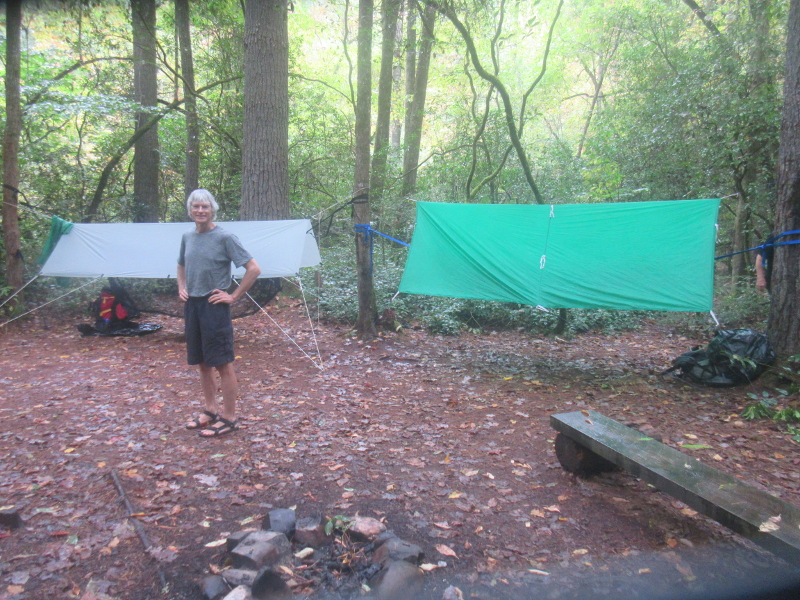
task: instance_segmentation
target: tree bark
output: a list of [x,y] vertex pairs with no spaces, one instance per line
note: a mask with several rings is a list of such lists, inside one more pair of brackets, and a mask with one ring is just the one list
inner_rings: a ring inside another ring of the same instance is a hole
[[288,89],[288,5],[286,0],[251,0],[245,3],[244,98],[242,161],[242,197],[239,217],[244,220],[275,219],[287,219],[290,215],[288,184],[288,126],[289,112]]
[[436,11],[432,6],[426,6],[422,18],[419,50],[415,77],[413,98],[407,121],[407,127],[405,137],[405,149],[403,167],[403,177],[402,196],[407,196],[415,193],[426,96],[430,61],[434,42],[434,30]]
[[194,71],[191,37],[191,25],[189,5],[189,0],[175,0],[175,17],[180,49],[180,66],[185,100],[184,107],[186,119],[186,138],[184,180],[184,198],[187,198],[190,193],[199,187],[199,167],[200,151],[198,119],[196,105]]
[[[371,68],[371,55],[373,12],[373,0],[359,0],[359,14],[355,140],[355,166],[353,194],[357,199],[354,204],[353,216],[355,224],[369,225],[370,221],[369,187],[370,165]],[[356,232],[355,237],[358,286],[358,315],[355,329],[361,339],[373,339],[377,334],[376,326],[377,312],[371,269],[369,234]]]
[[[133,37],[134,43],[134,98],[139,106],[136,115],[136,129],[141,128],[150,121],[158,100],[155,29],[156,25],[156,9],[155,0],[131,0]],[[146,133],[139,138],[134,149],[134,173],[133,218],[134,222],[158,222],[161,212],[159,189],[160,157],[157,124],[149,128]]]
[[[757,197],[751,194],[751,186],[758,176],[758,164],[762,162],[761,154],[764,150],[763,135],[760,130],[765,126],[759,121],[750,121],[744,135],[747,141],[743,163],[735,177],[736,189],[739,194],[736,211],[733,240],[733,252],[740,252],[751,246],[750,230],[753,205]],[[770,30],[770,8],[771,0],[750,0],[749,6],[752,28],[746,75],[746,94],[748,98],[756,97],[760,98],[769,97],[777,103],[777,97],[773,97],[774,84],[768,62],[768,45]],[[749,253],[734,254],[731,259],[733,288],[736,289],[748,271],[748,263],[751,257]]]
[[6,45],[5,68],[5,99],[6,121],[3,139],[3,204],[2,209],[4,242],[6,255],[5,260],[5,279],[8,286],[16,290],[22,287],[24,267],[20,244],[20,233],[18,217],[18,204],[19,166],[18,161],[19,141],[22,125],[22,118],[20,94],[20,32],[22,17],[21,0],[6,0]]
[[372,162],[372,168],[370,184],[370,197],[371,209],[380,215],[385,185],[390,136],[390,126],[393,77],[393,66],[396,31],[399,7],[399,0],[383,0],[381,62],[378,91],[378,108]]
[[[800,229],[800,122],[800,0],[791,0],[787,28],[784,89],[784,100],[777,171],[777,189],[775,234]],[[768,335],[778,354],[784,356],[800,353],[800,244],[776,247],[772,277],[770,313],[768,328]]]
[[403,134],[404,144],[407,148],[410,140],[408,132],[411,128],[411,123],[413,99],[416,82],[417,45],[416,34],[416,24],[417,4],[415,0],[407,0],[406,12],[405,67],[405,97],[404,108],[405,114],[404,119]]

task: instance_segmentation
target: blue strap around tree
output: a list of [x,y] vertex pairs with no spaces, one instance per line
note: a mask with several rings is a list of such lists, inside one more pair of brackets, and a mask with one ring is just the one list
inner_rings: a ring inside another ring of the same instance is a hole
[[370,224],[355,224],[354,229],[356,233],[364,233],[365,237],[365,241],[369,244],[370,252],[370,272],[369,270],[370,277],[372,277],[373,267],[374,233],[404,246],[409,247],[411,245],[378,231],[373,229]]
[[774,241],[785,236],[800,234],[800,230],[793,230],[770,237],[765,243],[755,247],[715,257],[715,260],[719,260],[725,258],[739,254],[749,252],[755,250],[760,250],[763,252],[766,248],[770,247],[800,244],[800,240],[796,240],[780,242]]

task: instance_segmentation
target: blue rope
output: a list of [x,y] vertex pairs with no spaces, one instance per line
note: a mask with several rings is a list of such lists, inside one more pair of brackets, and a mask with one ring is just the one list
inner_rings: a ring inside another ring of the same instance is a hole
[[365,241],[369,244],[370,254],[370,277],[372,277],[373,269],[374,233],[404,246],[410,247],[410,244],[403,242],[385,234],[373,229],[370,224],[355,224],[354,229],[356,234],[360,233],[364,233],[365,237]]
[[748,252],[755,250],[760,250],[762,251],[768,247],[782,246],[789,245],[800,244],[800,240],[796,240],[783,242],[774,242],[779,238],[796,234],[800,234],[800,230],[792,230],[769,238],[774,241],[771,243],[767,243],[748,249],[727,254],[715,257],[715,260],[717,260]]

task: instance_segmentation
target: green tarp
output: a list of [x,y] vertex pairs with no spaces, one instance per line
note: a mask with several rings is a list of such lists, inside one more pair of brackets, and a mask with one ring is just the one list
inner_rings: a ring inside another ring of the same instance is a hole
[[553,308],[593,308],[677,311],[708,311],[712,309],[715,237],[719,199],[563,205],[488,205],[418,202],[416,226],[400,287],[400,292],[437,296],[504,301]]
[[39,258],[38,263],[43,266],[47,260],[60,239],[62,235],[68,234],[75,224],[56,216],[52,216],[51,221],[51,228],[46,241]]

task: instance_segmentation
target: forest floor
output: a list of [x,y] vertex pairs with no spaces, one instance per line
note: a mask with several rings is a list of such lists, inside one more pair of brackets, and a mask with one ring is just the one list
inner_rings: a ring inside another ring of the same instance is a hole
[[[411,329],[385,334],[371,344],[356,341],[346,326],[315,324],[313,333],[301,304],[281,298],[266,310],[311,356],[317,356],[314,334],[325,366],[321,371],[262,314],[236,320],[241,430],[217,439],[202,439],[183,425],[200,410],[197,370],[186,365],[180,320],[164,317],[141,319],[162,324],[164,329],[144,337],[81,337],[75,326],[87,320],[74,316],[44,316],[0,331],[0,505],[17,507],[26,523],[20,529],[0,530],[0,599],[81,598],[85,600],[201,599],[198,582],[221,563],[222,549],[212,544],[277,508],[294,507],[298,516],[358,515],[379,518],[400,537],[423,548],[428,563],[443,565],[425,575],[424,598],[439,599],[448,585],[458,586],[467,598],[713,598],[772,583],[797,573],[789,566],[661,492],[621,472],[582,480],[562,471],[554,453],[550,414],[590,408],[627,424],[652,426],[670,444],[751,484],[800,506],[800,445],[771,421],[747,421],[737,416],[767,381],[743,389],[700,389],[658,374],[678,355],[709,340],[690,339],[652,321],[636,331],[562,339],[504,332],[446,338]],[[111,474],[117,477],[153,549],[147,554]]]

